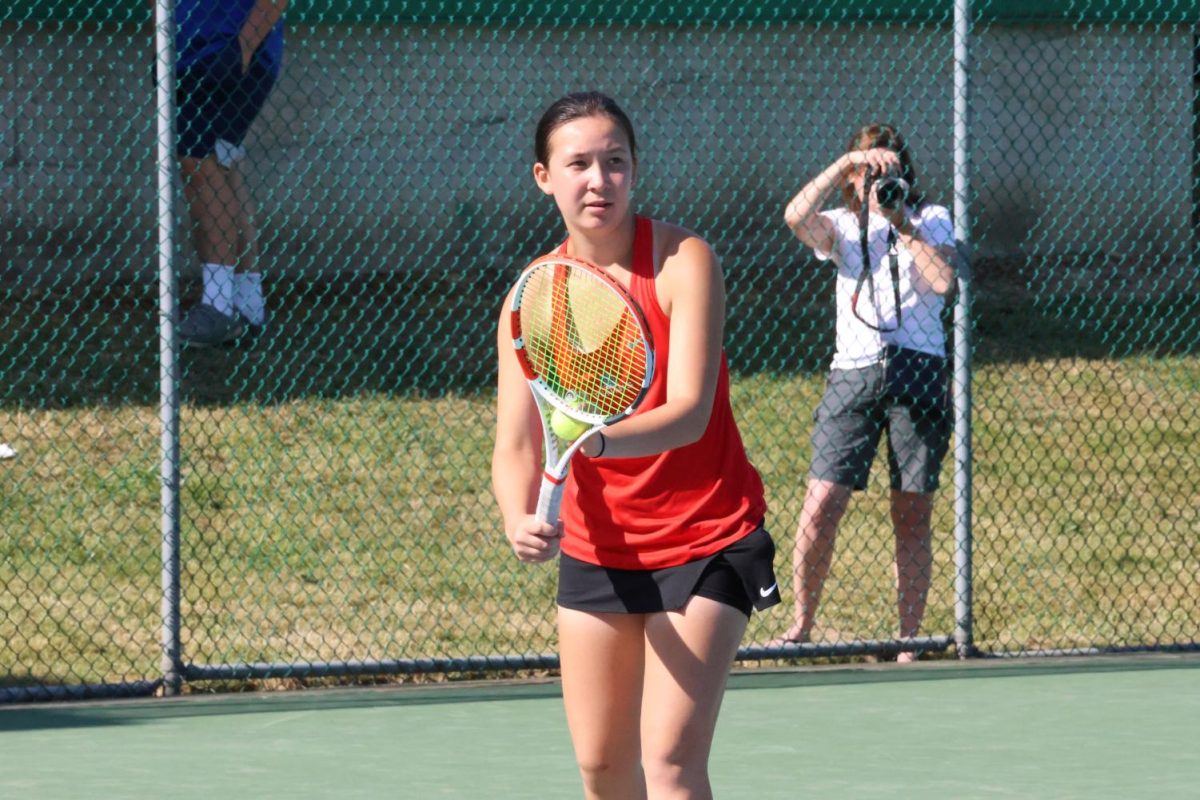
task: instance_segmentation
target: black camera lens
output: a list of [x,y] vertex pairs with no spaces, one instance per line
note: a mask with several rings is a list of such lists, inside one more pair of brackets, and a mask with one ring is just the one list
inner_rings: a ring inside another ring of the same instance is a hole
[[900,206],[907,198],[909,187],[906,181],[898,177],[888,176],[878,180],[875,186],[875,197],[880,207],[887,209],[894,209]]

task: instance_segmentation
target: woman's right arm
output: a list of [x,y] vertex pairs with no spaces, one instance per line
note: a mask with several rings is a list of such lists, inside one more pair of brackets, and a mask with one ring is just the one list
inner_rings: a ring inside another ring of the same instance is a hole
[[819,213],[831,190],[849,180],[861,181],[865,169],[872,169],[881,175],[893,172],[899,168],[899,157],[894,151],[883,147],[864,150],[851,150],[840,157],[803,188],[788,204],[785,210],[785,221],[802,242],[820,252],[830,253],[837,242],[833,223]]
[[492,488],[502,515],[505,535],[517,556],[522,561],[539,562],[551,559],[557,554],[562,525],[545,525],[533,515],[542,472],[542,450],[540,413],[533,399],[514,351],[510,330],[509,305],[512,298],[507,298],[503,307],[497,333],[498,373],[496,430],[492,462]]
[[835,233],[833,223],[819,213],[831,191],[845,180],[846,173],[850,165],[848,157],[844,155],[824,170],[800,190],[786,205],[784,217],[786,224],[804,244],[818,251],[830,253],[835,245]]

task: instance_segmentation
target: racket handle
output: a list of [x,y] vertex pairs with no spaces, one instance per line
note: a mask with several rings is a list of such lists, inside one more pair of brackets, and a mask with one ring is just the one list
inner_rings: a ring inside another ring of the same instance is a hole
[[565,479],[556,482],[547,477],[543,476],[535,514],[539,520],[548,524],[558,523],[561,503],[565,486]]

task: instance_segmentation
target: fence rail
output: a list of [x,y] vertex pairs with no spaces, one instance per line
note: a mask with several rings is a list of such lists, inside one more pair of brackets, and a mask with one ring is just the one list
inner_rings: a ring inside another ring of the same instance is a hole
[[[869,4],[858,0],[807,0],[783,4],[760,0],[721,4],[668,4],[629,0],[602,2],[598,0],[559,0],[521,5],[499,0],[478,0],[467,5],[457,0],[427,0],[417,3],[400,0],[333,0],[317,3],[295,3],[288,16],[295,23],[328,24],[357,23],[383,24],[442,23],[516,26],[533,25],[621,25],[640,24],[673,25],[700,23],[782,23],[815,21],[835,24],[874,21],[927,20],[951,24],[951,5],[937,0],[878,0]],[[1065,22],[1069,24],[1115,23],[1191,23],[1200,17],[1200,3],[1190,0],[1148,3],[1137,0],[1110,0],[1082,5],[1071,0],[996,0],[969,4],[967,19],[972,22]],[[146,0],[117,0],[97,6],[66,0],[11,0],[6,21],[25,23],[37,21],[124,22],[149,18]]]

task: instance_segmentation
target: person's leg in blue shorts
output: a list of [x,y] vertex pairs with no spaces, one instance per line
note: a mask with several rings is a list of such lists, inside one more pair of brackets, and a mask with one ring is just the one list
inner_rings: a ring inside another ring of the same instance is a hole
[[193,241],[202,266],[203,292],[201,302],[188,311],[179,329],[184,343],[195,345],[218,345],[234,341],[248,331],[259,331],[266,322],[260,274],[256,271],[257,235],[249,193],[238,165],[245,154],[243,142],[250,126],[262,108],[274,84],[275,73],[253,60],[243,73],[237,41],[233,39],[227,51],[190,66],[178,75],[177,97],[178,154],[186,199],[193,226]]

